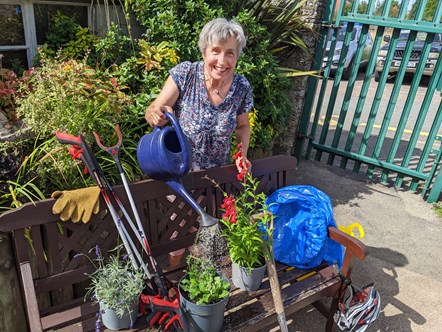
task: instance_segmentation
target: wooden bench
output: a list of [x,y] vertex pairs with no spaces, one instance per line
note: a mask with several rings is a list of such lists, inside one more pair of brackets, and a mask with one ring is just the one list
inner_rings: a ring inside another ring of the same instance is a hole
[[[30,331],[94,331],[98,307],[84,298],[88,282],[87,274],[92,272],[93,268],[85,258],[78,259],[77,254],[84,254],[94,258],[94,253],[89,250],[99,245],[103,254],[116,245],[117,233],[110,215],[104,210],[105,204],[101,201],[102,213],[94,217],[86,224],[60,221],[58,216],[52,213],[53,199],[33,203],[0,215],[0,232],[11,232],[17,268],[22,286],[23,299]],[[166,198],[173,193],[162,181],[144,180],[131,185],[131,190],[154,256],[170,279],[177,281],[185,267],[184,259],[178,266],[169,267],[167,257],[169,253],[192,245],[195,235],[190,228],[198,226],[197,215],[179,196],[172,202]],[[314,305],[328,318],[327,331],[334,328],[332,316],[337,304],[336,299],[342,283],[333,266],[322,265],[310,271],[299,270],[278,264],[278,272],[286,316],[310,304]],[[255,330],[277,321],[269,284],[266,280],[259,290],[250,293],[233,289],[227,308],[224,327],[225,331]],[[209,214],[220,217],[218,209],[224,197],[219,189],[214,190],[212,183],[203,177],[207,175],[219,183],[225,192],[230,193],[242,187],[236,180],[236,169],[233,165],[189,174],[183,180],[184,186]],[[277,156],[253,161],[254,175],[260,179],[260,189],[268,194],[279,188],[293,184],[296,159],[288,156]],[[329,228],[329,237],[346,247],[344,263],[342,269],[343,275],[350,276],[353,258],[363,259],[368,251],[361,242],[334,228]],[[146,320],[140,316],[133,331],[146,330]],[[116,191],[130,212],[123,187],[115,187]],[[327,297],[335,298],[330,309],[318,301]],[[171,241],[172,234],[177,237]]]

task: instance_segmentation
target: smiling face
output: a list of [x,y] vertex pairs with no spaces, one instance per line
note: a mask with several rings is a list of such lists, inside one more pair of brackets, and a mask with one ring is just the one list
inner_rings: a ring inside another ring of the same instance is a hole
[[224,42],[218,41],[206,48],[203,53],[205,72],[212,80],[212,84],[221,81],[228,81],[233,78],[234,72],[238,57],[238,44],[236,38],[230,37]]

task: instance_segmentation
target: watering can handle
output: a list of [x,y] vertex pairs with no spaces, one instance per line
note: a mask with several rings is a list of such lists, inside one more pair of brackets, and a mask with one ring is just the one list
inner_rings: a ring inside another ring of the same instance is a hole
[[[174,127],[176,132],[183,152],[186,152],[187,148],[186,144],[185,143],[187,139],[182,131],[182,130],[175,116],[171,113],[166,111],[167,112],[164,112],[165,115],[171,123],[173,127]],[[187,170],[186,168],[187,168],[189,162],[187,153],[183,153],[183,162],[180,167],[180,172],[184,174]]]

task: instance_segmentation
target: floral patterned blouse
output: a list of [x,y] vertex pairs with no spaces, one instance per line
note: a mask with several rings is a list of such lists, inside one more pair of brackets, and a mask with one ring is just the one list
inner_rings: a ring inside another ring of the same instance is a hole
[[170,74],[179,90],[179,97],[173,108],[182,129],[192,147],[192,163],[191,170],[206,169],[231,164],[230,149],[230,139],[237,124],[237,116],[245,112],[249,112],[253,107],[253,99],[250,84],[246,78],[238,74],[234,74],[233,82],[224,100],[218,105],[214,106],[208,96],[204,76],[204,63],[200,62],[182,62],[170,70]]

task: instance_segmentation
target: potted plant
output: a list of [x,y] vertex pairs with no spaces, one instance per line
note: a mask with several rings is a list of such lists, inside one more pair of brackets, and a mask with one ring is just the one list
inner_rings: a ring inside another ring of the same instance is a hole
[[99,304],[101,320],[108,329],[117,330],[130,328],[136,320],[138,312],[138,307],[140,296],[144,287],[143,271],[133,271],[130,261],[120,259],[119,248],[116,255],[110,255],[107,260],[104,259],[98,246],[95,248],[97,259],[91,260],[96,269],[90,276],[91,282],[86,296],[91,295],[94,302]]
[[[225,227],[222,232],[227,241],[227,246],[232,263],[232,281],[234,285],[244,290],[250,291],[255,290],[260,287],[266,268],[266,259],[272,249],[269,239],[272,231],[271,227],[273,216],[267,209],[266,200],[266,194],[258,192],[259,181],[243,168],[243,172],[238,175],[238,179],[242,181],[243,189],[236,197],[226,194],[221,207],[224,211],[221,221]],[[242,158],[242,152],[241,145],[238,145],[239,151],[234,157],[236,160]]]
[[227,279],[219,274],[214,266],[208,259],[199,257],[190,254],[187,258],[188,267],[187,272],[179,282],[180,305],[182,309],[190,331],[199,331],[216,332],[221,330],[223,325],[225,308],[229,299],[230,289],[230,284]]

